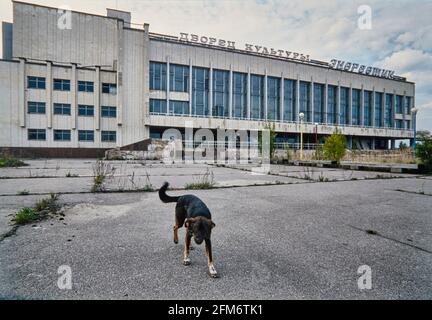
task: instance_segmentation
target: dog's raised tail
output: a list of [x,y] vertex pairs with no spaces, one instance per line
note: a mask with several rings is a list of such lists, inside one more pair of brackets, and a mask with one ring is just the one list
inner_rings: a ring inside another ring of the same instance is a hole
[[164,203],[170,203],[177,202],[179,198],[180,197],[172,197],[167,195],[166,192],[169,186],[169,182],[165,182],[161,188],[159,190],[159,196],[160,200]]

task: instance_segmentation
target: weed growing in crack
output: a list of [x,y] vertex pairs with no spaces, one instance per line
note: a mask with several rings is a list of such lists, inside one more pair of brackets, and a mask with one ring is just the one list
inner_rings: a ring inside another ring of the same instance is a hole
[[208,169],[207,169],[205,173],[204,174],[199,176],[197,180],[195,182],[186,184],[185,187],[186,190],[212,189],[215,185],[214,177],[214,173]]

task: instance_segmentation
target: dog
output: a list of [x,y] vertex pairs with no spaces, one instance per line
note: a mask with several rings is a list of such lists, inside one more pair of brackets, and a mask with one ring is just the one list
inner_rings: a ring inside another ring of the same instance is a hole
[[175,224],[173,228],[174,234],[174,243],[178,245],[178,230],[184,225],[186,229],[185,246],[183,258],[183,263],[186,267],[191,264],[191,261],[189,255],[191,248],[191,239],[194,238],[195,243],[199,245],[205,242],[206,252],[208,260],[208,265],[209,275],[214,278],[219,277],[213,262],[211,240],[211,232],[215,225],[212,220],[211,212],[203,201],[194,195],[186,195],[174,197],[166,195],[166,192],[169,186],[169,182],[165,182],[159,190],[159,198],[164,203],[176,203],[175,214]]

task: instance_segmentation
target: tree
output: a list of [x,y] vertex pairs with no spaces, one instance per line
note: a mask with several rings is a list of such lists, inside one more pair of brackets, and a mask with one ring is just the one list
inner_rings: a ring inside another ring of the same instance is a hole
[[420,159],[422,163],[425,167],[425,171],[428,172],[432,172],[432,138],[430,137],[425,137],[424,140],[423,139],[421,143],[416,144],[415,155]]
[[416,137],[418,141],[424,141],[428,139],[431,139],[431,133],[429,131],[425,130],[418,130],[416,134]]
[[345,136],[341,134],[337,129],[332,135],[326,138],[325,143],[323,148],[324,154],[325,159],[336,161],[339,165],[341,160],[345,155],[346,153],[346,146],[347,144]]

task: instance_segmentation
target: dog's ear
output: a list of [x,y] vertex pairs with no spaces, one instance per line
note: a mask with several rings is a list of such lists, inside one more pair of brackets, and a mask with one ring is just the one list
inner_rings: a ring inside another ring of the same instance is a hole
[[211,222],[211,227],[212,229],[216,226],[214,222]]
[[196,222],[196,219],[194,218],[189,218],[185,220],[185,227],[188,228],[194,223]]

